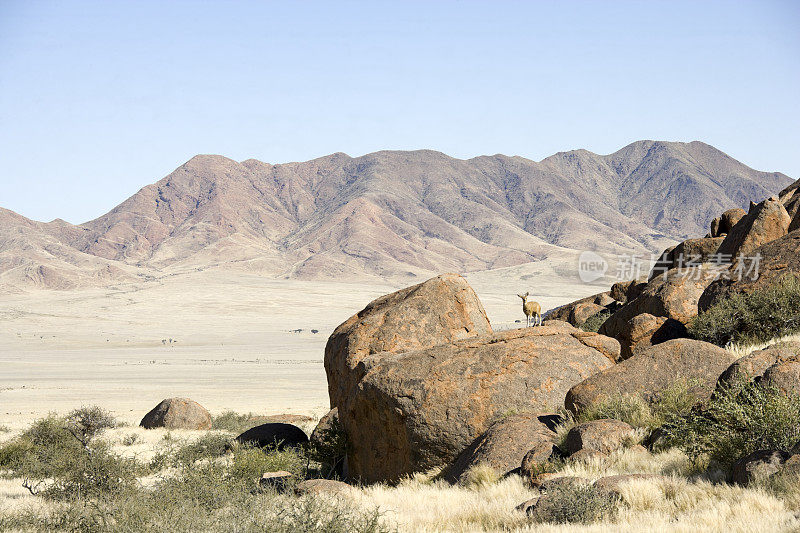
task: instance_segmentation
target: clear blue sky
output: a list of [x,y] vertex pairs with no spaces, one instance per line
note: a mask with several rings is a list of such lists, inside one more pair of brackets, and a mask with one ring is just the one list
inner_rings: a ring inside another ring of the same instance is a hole
[[60,217],[77,224],[101,215],[148,183],[155,182],[197,153],[217,153],[239,160],[254,158],[273,163],[304,160],[339,151],[355,156],[381,149],[436,149],[460,158],[499,153],[540,159],[558,151],[582,148],[606,154],[638,139],[706,141],[756,169],[780,171],[800,179],[800,1],[585,2],[422,1],[320,2],[107,2],[0,0],[0,205],[40,221]]

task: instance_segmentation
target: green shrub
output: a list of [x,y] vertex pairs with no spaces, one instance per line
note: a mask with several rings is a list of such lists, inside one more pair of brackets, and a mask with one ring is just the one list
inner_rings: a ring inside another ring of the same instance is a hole
[[800,301],[800,276],[786,274],[769,286],[756,290],[749,295],[736,293],[721,299],[695,318],[690,325],[689,332],[694,338],[722,346],[732,343],[741,344],[756,344],[789,334],[800,332],[800,307],[797,302]]
[[74,410],[67,415],[66,420],[66,429],[72,433],[81,443],[85,445],[92,439],[104,430],[116,427],[117,423],[114,417],[107,411],[95,406],[90,406]]
[[316,497],[297,498],[289,491],[284,494],[259,487],[258,481],[265,471],[287,470],[302,480],[307,474],[309,461],[302,452],[266,450],[248,446],[230,445],[230,437],[211,434],[180,448],[173,440],[164,442],[163,461],[155,481],[144,488],[136,479],[147,472],[135,460],[122,458],[112,453],[107,444],[90,438],[86,447],[73,433],[88,436],[97,432],[79,430],[76,420],[48,417],[33,424],[29,430],[0,449],[0,456],[20,470],[14,473],[32,482],[29,486],[42,496],[59,500],[58,504],[19,511],[14,514],[0,512],[0,530],[133,533],[143,531],[167,531],[179,533],[235,531],[245,533],[312,531],[377,533],[389,530],[377,509],[361,509],[355,503]]
[[135,433],[131,433],[123,438],[120,443],[125,446],[132,446],[136,444],[140,441],[139,435]]
[[529,512],[532,520],[541,523],[577,523],[588,524],[600,521],[610,516],[614,512],[616,499],[604,491],[596,490],[592,485],[581,483],[556,485],[546,493]]
[[597,332],[602,324],[611,316],[612,312],[609,310],[605,310],[597,313],[588,318],[579,328],[583,330],[589,332]]
[[717,466],[728,468],[738,459],[759,449],[789,449],[800,440],[800,397],[796,394],[787,394],[771,385],[752,383],[740,380],[731,382],[719,388],[704,409],[697,407],[681,416],[676,417],[664,427],[667,444],[680,446],[696,464],[702,466]]
[[228,473],[232,479],[248,483],[254,480],[258,481],[263,473],[275,471],[287,471],[295,475],[295,479],[305,477],[308,461],[302,452],[290,449],[283,450],[265,449],[247,446],[241,446],[233,453],[233,460]]
[[73,411],[65,419],[51,415],[37,421],[18,437],[0,447],[0,465],[11,471],[11,475],[23,478],[26,487],[33,492],[55,499],[82,499],[117,492],[131,486],[142,469],[135,460],[122,458],[112,453],[106,443],[91,441],[100,431],[114,425],[113,418],[101,409],[89,407]]
[[639,395],[624,395],[618,394],[607,397],[583,410],[574,418],[574,423],[581,423],[601,419],[616,419],[627,423],[634,427],[651,430],[661,426],[675,417],[687,412],[698,402],[699,398],[695,390],[697,383],[692,380],[676,380],[670,386],[649,398],[645,399]]
[[[141,467],[134,459],[121,457],[111,452],[104,443],[93,443],[89,448],[55,458],[51,462],[42,464],[48,474],[45,479],[52,480],[42,492],[45,497],[61,500],[80,500],[90,498],[109,498],[126,491],[134,486],[138,475],[142,473]],[[42,478],[41,473],[35,481],[40,482]]]
[[30,428],[14,439],[4,444],[0,449],[0,466],[26,477],[47,477],[53,468],[47,466],[58,462],[60,457],[71,455],[83,449],[81,443],[67,430],[65,419],[51,415],[33,423]]
[[229,436],[221,434],[209,433],[194,441],[179,448],[173,452],[172,461],[174,466],[181,464],[191,465],[197,461],[207,459],[213,459],[224,455],[233,447],[233,441]]

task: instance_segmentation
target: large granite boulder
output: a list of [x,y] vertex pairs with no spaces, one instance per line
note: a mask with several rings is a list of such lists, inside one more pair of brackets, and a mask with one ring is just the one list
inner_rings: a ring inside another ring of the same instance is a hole
[[576,414],[594,404],[617,395],[639,395],[646,399],[654,398],[677,382],[682,382],[692,387],[692,392],[700,399],[706,399],[710,397],[720,374],[734,362],[735,357],[728,351],[706,342],[686,339],[675,339],[656,345],[594,375],[571,388],[565,397],[565,408]]
[[713,303],[729,294],[736,293],[749,294],[755,290],[769,286],[786,274],[800,275],[800,230],[796,230],[755,249],[749,254],[753,257],[759,257],[757,265],[752,258],[734,262],[723,276],[709,285],[699,299],[698,306],[701,311],[708,309]]
[[145,415],[139,425],[147,429],[157,428],[203,430],[212,429],[212,418],[209,412],[197,402],[187,398],[170,398],[161,401],[158,405]]
[[600,336],[581,331],[566,324],[555,321],[539,327],[512,330],[405,353],[379,353],[361,360],[357,372],[363,377],[338,411],[349,440],[348,464],[350,476],[366,482],[395,481],[406,475],[447,465],[503,415],[513,411],[539,413],[556,412],[569,388],[590,376],[613,365],[612,358],[592,346]]
[[456,274],[444,274],[424,282],[381,297],[370,303],[361,311],[336,328],[326,344],[324,361],[328,384],[331,407],[341,407],[342,398],[347,398],[360,379],[359,363],[365,358],[383,354],[388,357],[395,353],[427,348],[481,335],[491,334],[492,329],[480,300],[464,278]]
[[540,416],[532,414],[513,414],[499,420],[492,425],[460,454],[451,465],[446,468],[442,475],[443,479],[453,483],[464,481],[465,475],[470,469],[479,465],[488,465],[503,476],[519,469],[523,459],[530,450],[539,450],[549,458],[553,451],[556,434],[550,429],[546,423],[540,420]]
[[770,198],[752,207],[749,213],[744,217],[732,228],[719,247],[718,253],[734,258],[740,255],[747,256],[751,255],[755,249],[762,245],[775,240],[787,234],[791,219],[784,206],[777,198]]

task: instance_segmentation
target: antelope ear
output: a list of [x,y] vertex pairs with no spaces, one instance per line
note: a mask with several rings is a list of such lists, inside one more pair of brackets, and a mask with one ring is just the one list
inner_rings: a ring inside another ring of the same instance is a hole
[[528,297],[529,296],[529,292],[526,292],[525,295],[525,297]]

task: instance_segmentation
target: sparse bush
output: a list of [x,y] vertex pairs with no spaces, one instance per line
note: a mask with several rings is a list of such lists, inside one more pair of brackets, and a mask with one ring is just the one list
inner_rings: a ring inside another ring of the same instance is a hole
[[140,441],[139,435],[135,433],[132,433],[127,435],[121,440],[121,444],[125,446],[132,446],[136,444]]
[[266,423],[269,419],[268,417],[251,413],[243,414],[231,411],[227,411],[217,416],[212,418],[212,429],[228,431],[237,435],[260,424]]
[[735,380],[718,389],[704,410],[697,407],[681,416],[676,417],[664,427],[666,442],[681,447],[693,461],[701,466],[716,465],[726,469],[741,457],[760,449],[789,449],[800,440],[800,395],[786,393],[770,385],[753,383],[742,380]]
[[753,344],[790,334],[800,332],[800,307],[797,303],[800,299],[800,276],[786,274],[771,285],[757,290],[748,295],[737,293],[722,298],[694,319],[690,325],[689,332],[694,338],[722,346],[732,343],[741,344]]
[[650,432],[689,412],[699,399],[694,390],[696,383],[692,381],[676,380],[672,385],[647,400],[638,395],[613,395],[581,411],[578,416],[574,417],[569,413],[565,413],[565,421],[556,428],[557,438],[557,445],[561,447],[570,429],[577,424],[600,419],[616,419],[627,423],[635,428]]
[[605,310],[599,312],[594,315],[590,316],[579,328],[583,330],[589,332],[597,332],[602,324],[611,316],[612,312],[609,310]]
[[[134,459],[124,458],[112,453],[104,443],[93,443],[88,449],[58,457],[56,461],[42,465],[49,474],[46,479],[52,479],[43,490],[43,496],[60,500],[83,500],[91,498],[110,498],[133,487],[142,469]],[[42,478],[33,481],[40,484]]]
[[209,459],[213,459],[222,456],[230,450],[233,445],[232,439],[226,435],[209,433],[194,441],[179,448],[172,453],[172,460],[174,467],[180,464],[191,465],[200,460]]
[[588,524],[600,521],[610,516],[615,510],[616,499],[608,493],[598,490],[589,484],[579,483],[557,485],[548,491],[531,510],[530,515],[533,521],[541,523],[577,523]]
[[81,444],[66,428],[66,421],[53,415],[33,422],[32,426],[16,438],[0,446],[0,466],[9,470],[18,472],[22,475],[47,477],[49,470],[46,465],[59,461],[59,457],[73,454],[81,449]]
[[96,406],[90,406],[74,410],[67,415],[65,428],[83,445],[87,446],[88,442],[104,430],[116,427],[116,420],[109,412]]
[[33,493],[40,493],[54,499],[82,499],[117,492],[132,485],[141,469],[135,460],[122,458],[110,452],[107,444],[92,442],[93,437],[107,427],[113,427],[113,419],[103,410],[96,408],[82,408],[71,413],[65,419],[52,415],[37,421],[17,438],[5,444],[0,450],[0,464],[14,475],[24,479],[24,485]]
[[264,472],[279,471],[287,471],[295,475],[295,479],[305,477],[308,461],[302,452],[290,449],[280,450],[268,450],[244,445],[239,447],[234,453],[229,472],[230,478],[248,482],[252,480],[258,480]]
[[227,411],[212,418],[212,429],[232,431],[234,433],[240,433],[250,428],[249,424],[253,417],[253,414],[242,414],[231,411]]

